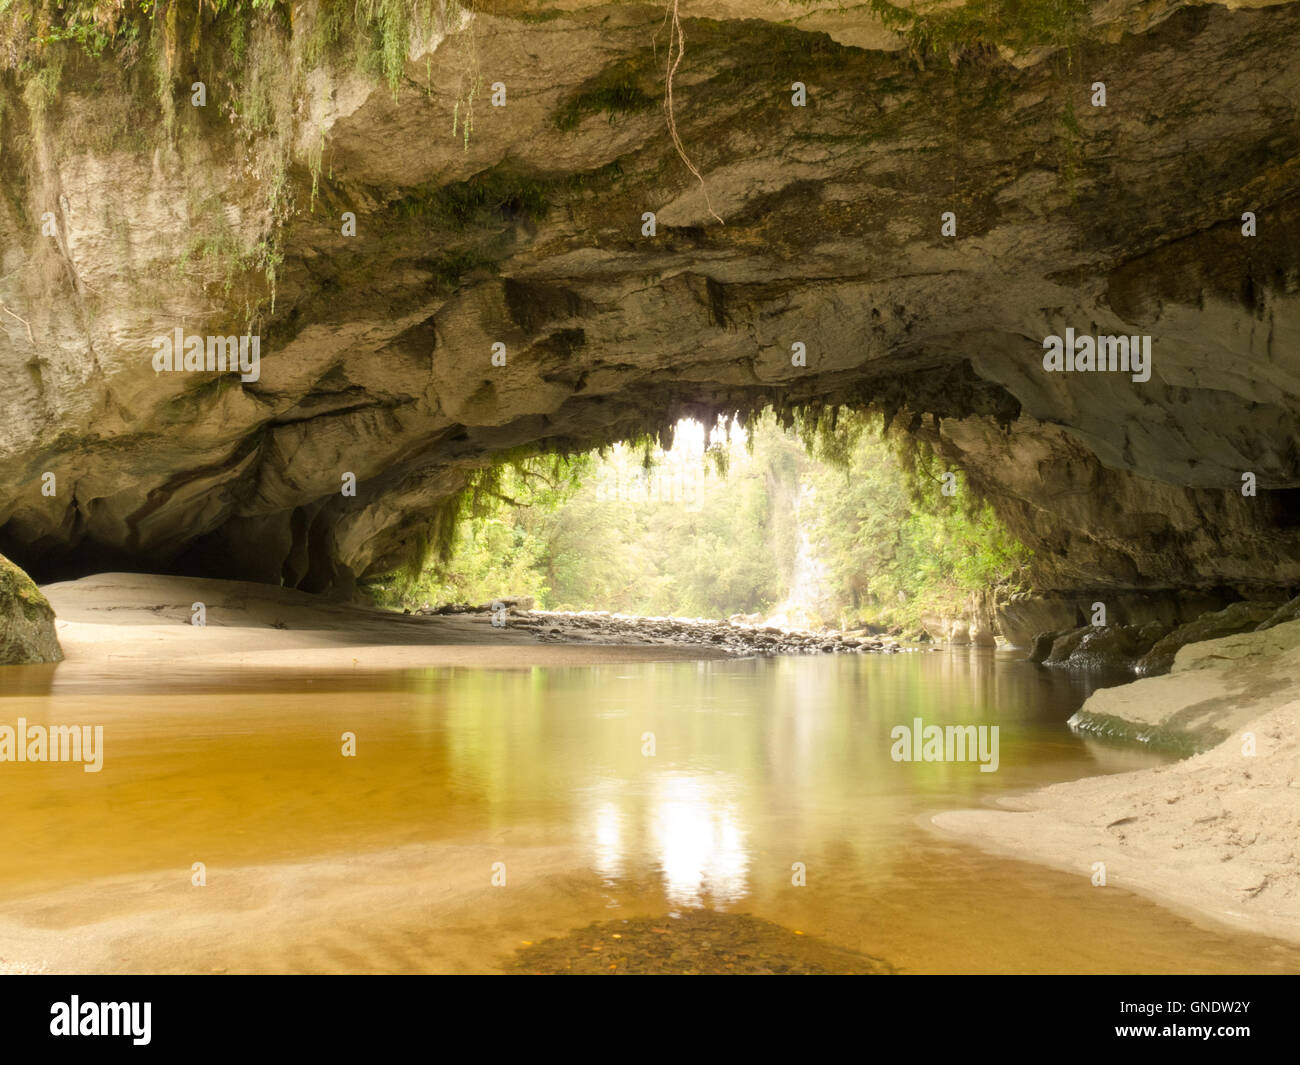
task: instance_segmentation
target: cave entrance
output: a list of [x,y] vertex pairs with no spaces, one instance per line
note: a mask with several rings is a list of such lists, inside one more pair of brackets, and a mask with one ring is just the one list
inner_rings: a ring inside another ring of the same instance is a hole
[[973,595],[1018,581],[1029,556],[961,479],[911,436],[886,436],[881,416],[843,409],[778,414],[769,408],[746,418],[720,416],[712,425],[687,417],[666,430],[577,455],[539,454],[481,471],[459,501],[456,520],[440,551],[407,572],[387,575],[370,586],[381,605],[415,611],[528,599],[538,610],[600,611],[641,616],[720,619],[798,629],[868,630],[924,640],[928,621],[961,614]]

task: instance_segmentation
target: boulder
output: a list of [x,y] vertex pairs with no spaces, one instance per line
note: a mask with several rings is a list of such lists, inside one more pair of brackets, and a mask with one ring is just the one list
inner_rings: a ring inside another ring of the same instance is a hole
[[1141,656],[1150,650],[1155,643],[1169,632],[1169,625],[1159,621],[1152,621],[1142,625],[1115,625],[1090,627],[1074,645],[1063,664],[1073,668],[1130,670]]
[[1300,621],[1283,623],[1264,632],[1250,631],[1185,645],[1177,652],[1172,670],[1168,674],[1095,690],[1068,724],[1084,732],[1186,753],[1208,749],[1293,698],[1295,678],[1300,674]]
[[0,666],[60,662],[64,657],[55,631],[53,610],[44,596],[27,574],[4,556],[0,554]]
[[1039,632],[1033,639],[1032,647],[1027,660],[1037,664],[1042,664],[1050,655],[1056,640],[1066,633],[1059,631]]
[[1296,596],[1282,605],[1262,623],[1254,631],[1264,631],[1277,625],[1296,620],[1300,620],[1300,596]]
[[1086,625],[1081,627],[1068,631],[1056,637],[1053,641],[1050,652],[1042,662],[1046,665],[1064,665],[1083,638],[1093,631],[1093,626]]
[[513,609],[523,611],[532,611],[535,607],[535,598],[531,596],[502,596],[478,607],[478,611],[491,611],[502,608]]
[[1041,654],[1043,646],[1048,639],[1052,639],[1051,650],[1043,661],[1045,665],[1092,669],[1132,669],[1136,660],[1169,631],[1169,625],[1159,621],[1152,621],[1142,625],[1085,626],[1054,637],[1051,633],[1041,634],[1034,650],[1034,655]]
[[1193,621],[1177,627],[1158,641],[1136,662],[1135,670],[1141,676],[1154,676],[1169,672],[1180,649],[1186,645],[1257,630],[1280,610],[1277,601],[1248,601],[1235,603],[1217,612],[1205,614]]
[[1300,645],[1300,621],[1282,623],[1263,632],[1244,632],[1216,639],[1186,645],[1177,652],[1170,673],[1175,676],[1196,671],[1214,671],[1225,670],[1239,666],[1248,667],[1276,656],[1291,656],[1287,659],[1296,658]]
[[[1058,636],[1074,627],[1082,618],[1079,607],[1072,601],[1059,598],[1051,598],[1016,594],[998,605],[996,617],[997,627],[1010,646],[1032,648],[1046,635]],[[1040,661],[1047,656],[1045,651],[1042,656],[1033,660]]]

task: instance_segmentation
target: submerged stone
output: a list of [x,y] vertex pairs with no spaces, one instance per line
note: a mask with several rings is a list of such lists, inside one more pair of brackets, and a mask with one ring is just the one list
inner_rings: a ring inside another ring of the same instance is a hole
[[767,975],[888,975],[898,971],[888,961],[844,948],[750,915],[693,910],[674,916],[617,920],[600,923],[520,949],[509,967],[514,972],[542,975],[645,975],[674,974],[697,975],[728,974]]

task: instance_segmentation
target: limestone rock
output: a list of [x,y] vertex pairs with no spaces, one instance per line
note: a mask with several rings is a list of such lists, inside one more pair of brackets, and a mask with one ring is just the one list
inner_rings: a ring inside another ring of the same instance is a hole
[[1296,596],[1281,606],[1258,626],[1256,631],[1263,631],[1283,623],[1300,619],[1300,596]]
[[1185,753],[1207,749],[1283,702],[1289,702],[1300,670],[1300,621],[1281,624],[1264,632],[1247,632],[1184,646],[1176,655],[1172,673],[1096,690],[1070,720],[1072,728],[1117,739],[1134,740]]
[[55,630],[53,610],[44,596],[28,576],[4,556],[0,554],[0,666],[60,662],[63,655]]
[[1300,647],[1300,621],[1283,623],[1262,632],[1244,632],[1216,639],[1188,644],[1177,651],[1171,672],[1177,674],[1247,665],[1252,662],[1284,655]]
[[1027,660],[1037,664],[1043,663],[1051,653],[1054,643],[1063,633],[1056,631],[1040,632],[1035,638]]
[[1218,612],[1204,615],[1196,620],[1178,627],[1155,643],[1136,663],[1135,670],[1141,676],[1152,676],[1168,672],[1173,665],[1177,654],[1184,646],[1238,633],[1253,631],[1278,611],[1278,604],[1274,601],[1242,601],[1234,604]]
[[948,631],[948,642],[955,646],[964,646],[972,643],[971,630],[971,624],[966,618],[958,618],[951,621]]
[[1046,664],[1063,665],[1075,668],[1126,670],[1133,668],[1133,662],[1168,632],[1168,626],[1158,620],[1141,625],[1125,625],[1089,626],[1055,642]]
[[[242,125],[220,21],[173,27],[166,49],[194,40],[161,96],[182,101],[195,74],[231,96],[220,108],[160,107],[152,62],[113,50],[93,59],[56,40],[39,51],[62,71],[56,93],[4,70],[4,195],[0,200],[0,546],[42,582],[116,568],[145,568],[343,594],[422,555],[430,522],[480,466],[517,449],[593,446],[694,416],[803,404],[875,405],[961,470],[1035,554],[1033,586],[1069,600],[1089,590],[1156,595],[1188,588],[1271,591],[1300,584],[1300,453],[1300,168],[1300,131],[1289,102],[1300,97],[1300,5],[1118,1],[1094,7],[1078,30],[1088,78],[1118,84],[1142,107],[1086,107],[1056,48],[1009,22],[978,45],[920,55],[866,7],[710,0],[682,13],[688,45],[674,92],[676,126],[704,184],[679,159],[663,115],[662,6],[559,0],[539,8],[503,0],[411,41],[395,87],[343,60],[298,70],[319,5],[305,0],[290,19],[261,18],[245,67],[259,69],[258,126]],[[154,371],[152,342],[179,327],[194,336],[240,333],[252,316],[262,343],[259,377]],[[1066,330],[1153,337],[1152,375],[1045,373],[1042,339]],[[452,136],[471,69],[511,87],[507,108],[478,101],[472,134]],[[1078,621],[1055,613],[1016,631],[1014,643]],[[809,107],[788,106],[791,81],[808,82]],[[1240,495],[1243,468],[1257,474],[1259,497]],[[1242,238],[1240,212],[1257,212],[1258,236]],[[958,236],[940,234],[940,213],[953,206]],[[791,365],[793,342],[806,344],[807,366]],[[644,213],[657,214],[657,234],[642,236]],[[57,237],[40,232],[44,213],[55,214]]]
[[537,603],[534,596],[502,596],[475,608],[480,611],[490,611],[502,608],[524,611],[532,611]]
[[1043,661],[1043,664],[1052,666],[1065,665],[1075,650],[1084,639],[1095,631],[1091,625],[1085,625],[1062,634],[1053,640],[1050,652]]

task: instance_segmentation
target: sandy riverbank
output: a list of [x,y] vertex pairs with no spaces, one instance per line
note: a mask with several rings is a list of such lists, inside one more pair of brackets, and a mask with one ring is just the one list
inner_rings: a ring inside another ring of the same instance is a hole
[[[332,602],[292,590],[241,582],[139,574],[108,573],[42,587],[57,615],[56,630],[66,658],[61,665],[22,668],[60,671],[60,677],[106,668],[147,670],[156,665],[174,668],[179,661],[198,669],[238,668],[286,673],[355,668],[369,670],[445,666],[520,668],[683,660],[726,657],[712,648],[665,645],[539,642],[533,633],[519,626],[493,627],[486,615],[415,616]],[[191,625],[194,603],[205,604],[206,625]]]
[[1075,721],[1116,734],[1166,736],[1172,732],[1185,743],[1199,737],[1217,744],[1203,753],[1161,768],[1064,783],[998,801],[1000,810],[947,811],[932,818],[935,828],[1009,857],[1037,862],[1092,878],[1096,862],[1105,864],[1106,886],[1137,892],[1191,915],[1300,943],[1300,621],[1273,629],[1190,645],[1180,651],[1173,674],[1095,692]]

